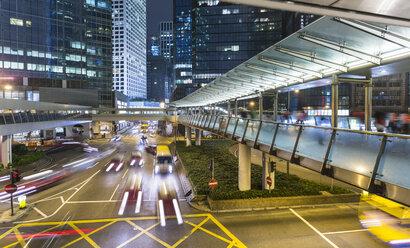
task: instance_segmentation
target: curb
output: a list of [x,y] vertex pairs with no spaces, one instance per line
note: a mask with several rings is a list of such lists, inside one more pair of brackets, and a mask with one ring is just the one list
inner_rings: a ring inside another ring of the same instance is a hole
[[4,221],[0,222],[0,224],[5,224],[12,223],[18,220],[28,213],[30,210],[34,208],[34,204],[31,204],[30,206],[26,208],[26,210],[21,213],[11,220],[9,221]]

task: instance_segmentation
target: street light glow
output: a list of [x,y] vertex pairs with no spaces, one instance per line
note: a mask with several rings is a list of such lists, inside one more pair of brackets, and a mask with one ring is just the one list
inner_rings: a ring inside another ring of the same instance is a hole
[[5,85],[4,88],[6,90],[11,90],[14,88],[10,85]]

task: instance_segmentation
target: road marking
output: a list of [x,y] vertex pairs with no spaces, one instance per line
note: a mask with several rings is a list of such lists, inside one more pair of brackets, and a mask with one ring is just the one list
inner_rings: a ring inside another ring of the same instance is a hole
[[239,247],[240,248],[246,248],[246,246],[237,238],[224,226],[215,218],[210,214],[208,215],[213,222],[226,234],[231,238],[235,246]]
[[65,202],[68,204],[76,204],[91,203],[115,203],[121,201],[119,200],[95,200],[93,201],[75,201]]
[[112,194],[109,200],[110,202],[114,196],[114,195],[116,192],[119,186],[119,185],[118,183]]
[[[60,199],[62,202],[63,205],[65,202],[64,198],[62,197],[64,196],[60,196]],[[77,188],[77,190],[78,190],[78,189]]]
[[122,177],[122,179],[125,177],[129,169],[127,169]]
[[326,241],[333,247],[335,248],[339,248],[338,246],[331,241],[326,237],[318,230],[312,225],[301,216],[295,211],[291,208],[289,208],[290,211],[301,220],[313,230]]
[[[85,236],[87,236],[87,237],[99,231],[116,222],[117,221],[114,221],[110,222],[105,225],[102,225],[104,226],[98,228],[91,232],[86,234]],[[63,248],[67,247],[81,240],[82,239],[84,238],[82,237],[81,237],[67,244],[62,247]]]
[[101,162],[97,162],[96,161],[95,166],[99,164]]
[[172,248],[175,248],[176,247],[184,241],[190,236],[203,225],[211,218],[208,217],[204,219],[199,225],[195,225],[194,229],[192,229],[190,233],[182,238],[173,245]]
[[74,224],[70,223],[68,223],[72,228],[78,232],[81,236],[83,238],[90,244],[94,247],[96,248],[99,247],[93,240],[88,237],[88,235],[84,235],[86,234],[76,226]]
[[150,230],[155,227],[159,224],[159,222],[154,224],[146,229],[144,231],[140,231],[142,228],[141,227],[137,228],[133,225],[136,224],[130,221],[128,221],[126,222],[133,226],[134,226],[134,230],[139,230],[140,232],[141,233],[139,233],[130,239],[126,241],[118,246],[117,247],[117,248],[121,248],[128,244],[129,243],[136,239],[142,235],[146,233]]
[[22,237],[20,232],[17,227],[14,231],[16,235],[18,241],[22,247],[26,247],[27,245],[25,241]]
[[[25,241],[29,240],[28,244],[31,240],[32,239],[36,237],[36,235],[37,235],[48,232],[65,224],[60,224],[58,225],[57,225],[42,231],[30,237],[24,238]],[[9,245],[2,247],[5,248],[14,247],[20,242],[18,241],[15,242]],[[0,239],[1,241],[1,237]]]
[[186,221],[184,222],[192,226],[196,227],[198,226],[198,230],[199,229],[219,239],[223,241],[232,244],[230,243],[234,243],[232,241],[228,240],[223,237],[221,237],[221,236],[214,233],[208,230],[203,228],[204,227],[195,224],[188,221]]
[[48,216],[45,214],[40,210],[36,207],[32,208],[37,211],[35,212],[37,212],[41,215],[46,218]]
[[[129,224],[136,228],[140,231],[143,232],[148,236],[159,243],[168,248],[172,247],[171,246],[165,242],[161,240],[155,236],[148,232],[148,230],[145,232],[144,232],[145,230],[131,221],[127,221]],[[156,223],[155,226],[157,225],[160,223]],[[153,227],[154,227],[154,226],[150,226]]]
[[328,235],[337,234],[350,233],[357,232],[368,231],[365,229],[358,229],[356,230],[352,230],[342,231],[328,232],[322,234],[324,235]]

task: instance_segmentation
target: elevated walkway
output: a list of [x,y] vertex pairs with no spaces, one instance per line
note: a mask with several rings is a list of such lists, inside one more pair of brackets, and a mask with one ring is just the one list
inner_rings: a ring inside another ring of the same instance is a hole
[[365,190],[410,206],[410,136],[335,128],[322,127],[254,120],[243,118],[209,115],[177,116],[177,122],[184,125],[203,130],[228,138],[235,140],[252,147],[292,162],[322,174],[350,184]]

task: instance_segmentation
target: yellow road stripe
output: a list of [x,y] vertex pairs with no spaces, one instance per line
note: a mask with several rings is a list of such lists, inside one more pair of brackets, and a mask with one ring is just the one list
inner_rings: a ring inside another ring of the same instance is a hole
[[9,234],[14,231],[14,229],[18,228],[19,226],[18,224],[17,226],[12,228],[6,232],[1,235],[0,236],[0,241],[2,239]]
[[203,220],[199,225],[195,225],[194,229],[192,229],[190,233],[182,238],[173,245],[172,248],[174,248],[178,246],[180,244],[190,236],[204,224],[210,219],[209,216]]
[[[210,231],[202,227],[199,227],[199,229],[219,239],[227,243],[231,243],[234,241],[226,239],[225,238]],[[197,225],[188,221],[184,221],[190,225],[195,226],[193,227],[197,226]]]
[[[145,234],[159,243],[168,248],[172,247],[171,246],[158,238],[150,233],[148,232],[145,233]],[[134,223],[130,221],[131,222],[127,222],[136,228],[140,231],[142,232],[145,230]]]
[[85,233],[72,223],[70,222],[67,224],[69,225],[81,235],[83,239],[84,238],[87,241],[95,248],[100,248],[93,240],[88,237],[88,235],[85,235]]
[[210,214],[209,215],[210,217],[213,222],[223,231],[234,241],[235,245],[235,246],[240,247],[247,247],[237,238],[225,227],[215,218]]
[[25,247],[29,248],[28,247],[25,241],[22,237],[20,232],[17,227],[14,231],[18,240],[18,242],[19,242],[21,246],[25,248]]
[[[150,216],[148,217],[144,217],[124,218],[117,218],[105,219],[85,220],[70,221],[70,223],[76,224],[95,223],[105,222],[120,221],[124,221],[131,220],[129,221],[138,220],[154,220],[159,218],[156,216]],[[63,222],[42,222],[40,223],[23,223],[19,225],[26,226],[32,226],[51,225],[57,225]]]
[[[55,226],[40,232],[35,234],[33,234],[33,236],[26,238],[23,239],[25,240],[29,240],[27,239],[35,238],[35,236],[36,236],[43,233],[48,232],[54,229],[63,225],[64,224],[60,224],[60,225]],[[5,248],[12,247],[16,245],[18,245],[16,244],[20,242],[18,241],[15,242],[9,245],[2,247]]]
[[[160,222],[157,223],[151,226],[143,231],[142,231],[130,239],[121,244],[122,245],[117,246],[117,248],[119,248],[123,247],[129,243],[136,239],[150,230],[156,226],[160,224]],[[134,224],[137,225],[134,223],[130,221],[127,221],[130,225],[134,226]],[[140,228],[142,229],[141,226]]]
[[235,242],[232,242],[226,247],[229,248],[233,247],[234,243]]
[[[89,233],[85,234],[86,237],[87,235],[87,237],[99,231],[116,222],[117,221],[113,221],[108,223],[107,224],[100,227],[96,229]],[[63,246],[63,247],[67,247],[81,240],[84,237],[80,237],[80,238],[75,239],[77,240],[72,241],[69,243]]]

